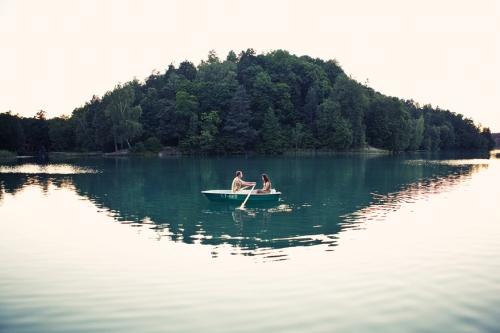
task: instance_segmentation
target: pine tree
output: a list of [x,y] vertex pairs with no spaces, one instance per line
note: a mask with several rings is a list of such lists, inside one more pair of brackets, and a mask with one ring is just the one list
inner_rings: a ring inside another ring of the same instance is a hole
[[230,111],[228,115],[223,130],[228,133],[227,140],[234,150],[242,150],[248,143],[252,142],[257,135],[257,132],[249,124],[252,120],[252,113],[250,109],[250,104],[249,99],[243,86],[239,86],[233,98],[232,98]]
[[269,153],[274,154],[282,152],[283,140],[284,140],[280,126],[274,110],[270,107],[264,116],[264,120],[262,128],[260,132],[262,139],[262,148],[261,148],[264,153]]

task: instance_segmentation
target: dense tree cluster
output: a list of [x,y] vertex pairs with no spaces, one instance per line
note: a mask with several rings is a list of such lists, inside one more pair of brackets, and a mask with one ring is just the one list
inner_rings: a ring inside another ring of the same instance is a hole
[[499,148],[500,146],[500,133],[492,133],[492,137],[495,142],[496,145],[495,148]]
[[326,61],[305,56],[299,57],[281,49],[258,55],[252,48],[237,55],[231,50],[224,61],[213,51],[197,67],[187,60],[177,67],[172,65],[163,73],[155,71],[141,83],[137,79],[117,86],[102,97],[95,96],[83,106],[75,109],[70,117],[64,116],[47,120],[42,110],[33,118],[24,118],[7,113],[0,114],[0,149],[15,150],[24,144],[57,151],[75,150],[107,152],[124,148],[140,151],[151,149],[158,150],[162,146],[175,146],[185,154],[213,154],[238,153],[250,150],[260,153],[280,153],[293,149],[326,149],[338,151],[364,147],[370,145],[392,151],[454,149],[491,149],[496,145],[488,128],[475,125],[471,118],[427,105],[421,106],[412,100],[404,100],[384,95],[346,75],[336,60]]

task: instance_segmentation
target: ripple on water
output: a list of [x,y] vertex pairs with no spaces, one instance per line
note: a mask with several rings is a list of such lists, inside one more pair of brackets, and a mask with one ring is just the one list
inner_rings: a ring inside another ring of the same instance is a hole
[[[331,220],[309,220],[316,206],[300,206],[308,233],[272,237],[273,247],[264,243],[259,230],[285,229],[296,220],[281,221],[277,217],[293,216],[300,209],[294,205],[292,214],[276,213],[270,222],[239,213],[235,222],[230,212],[206,212],[223,217],[215,245],[192,242],[205,239],[203,228],[210,226],[201,218],[186,236],[186,244],[179,240],[188,224],[176,223],[152,224],[148,218],[137,220],[133,214],[120,221],[120,211],[99,212],[86,199],[69,201],[63,196],[65,189],[44,198],[36,217],[22,212],[22,208],[37,202],[28,189],[14,199],[6,193],[2,213],[18,200],[20,206],[14,210],[17,218],[0,225],[0,277],[0,322],[8,322],[16,331],[103,332],[388,332],[496,332],[499,326],[500,293],[498,255],[499,232],[497,212],[484,213],[495,199],[481,200],[471,210],[471,201],[488,191],[462,182],[455,177],[468,177],[458,174],[413,185],[388,194],[374,193],[372,203],[344,216],[339,224],[342,230],[331,235],[322,234]],[[137,236],[138,229],[163,234],[174,241],[155,242]],[[336,251],[327,253],[326,248],[333,245]],[[255,211],[257,218],[265,212]],[[60,209],[62,201],[67,209]]]

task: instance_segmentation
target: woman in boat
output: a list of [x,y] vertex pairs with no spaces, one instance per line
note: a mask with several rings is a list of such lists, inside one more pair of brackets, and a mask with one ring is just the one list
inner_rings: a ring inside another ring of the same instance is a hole
[[241,179],[243,174],[242,173],[241,171],[237,171],[236,173],[236,177],[234,179],[232,183],[232,191],[233,193],[237,192],[242,189],[240,188],[243,186],[253,186],[257,184],[254,182],[246,182]]
[[264,181],[264,185],[262,190],[257,190],[256,194],[257,193],[270,193],[271,191],[271,183],[267,175],[268,174],[262,174],[262,180]]

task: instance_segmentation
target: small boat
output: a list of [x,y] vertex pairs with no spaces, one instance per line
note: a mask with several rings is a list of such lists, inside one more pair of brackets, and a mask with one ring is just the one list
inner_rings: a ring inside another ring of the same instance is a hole
[[256,190],[253,191],[249,190],[241,190],[235,193],[230,190],[211,190],[201,191],[210,201],[225,202],[243,202],[247,197],[250,191],[252,192],[248,198],[248,202],[278,201],[281,194],[281,192],[277,192],[276,190],[272,189],[270,193],[256,193]]

